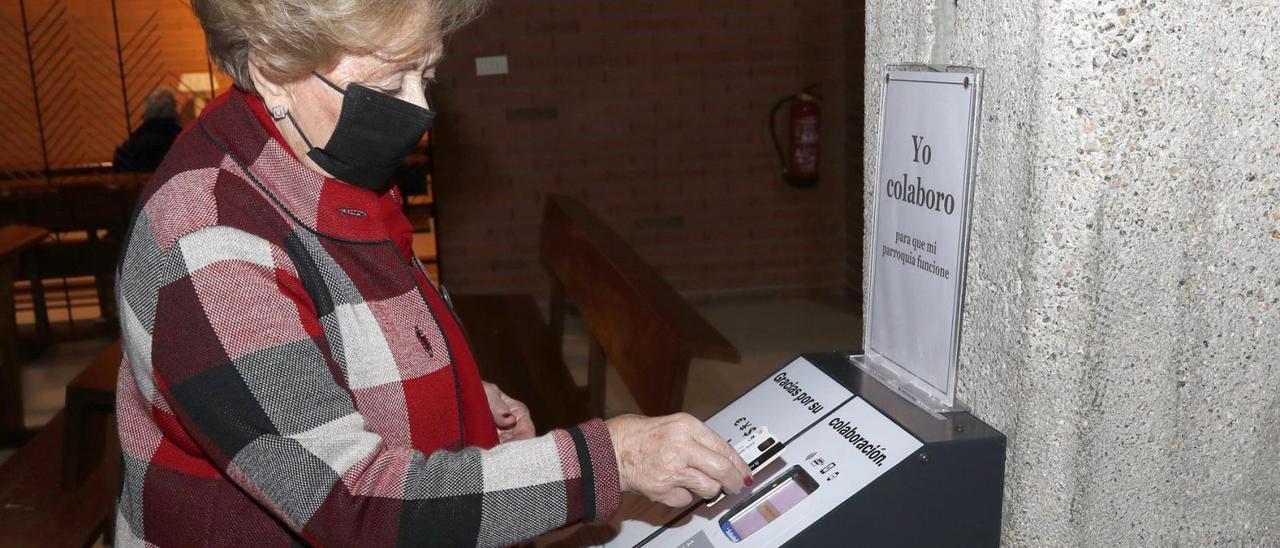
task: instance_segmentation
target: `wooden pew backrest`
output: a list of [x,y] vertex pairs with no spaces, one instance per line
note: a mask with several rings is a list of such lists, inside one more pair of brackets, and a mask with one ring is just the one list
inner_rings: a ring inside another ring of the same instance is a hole
[[553,280],[552,325],[557,326],[556,314],[564,307],[556,302],[561,292],[579,311],[595,343],[614,366],[644,413],[654,415],[676,412],[682,405],[690,358],[697,357],[732,362],[740,362],[739,352],[669,284],[612,230],[577,200],[568,196],[549,195],[546,202],[540,242],[542,259]]

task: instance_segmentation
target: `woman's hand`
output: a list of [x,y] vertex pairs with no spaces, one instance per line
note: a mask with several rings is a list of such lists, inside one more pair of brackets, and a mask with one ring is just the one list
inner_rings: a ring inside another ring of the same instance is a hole
[[650,499],[672,507],[686,506],[694,500],[713,497],[723,490],[729,494],[737,493],[743,486],[752,484],[748,466],[728,443],[691,415],[680,413],[662,417],[646,417],[635,415],[624,415],[610,419],[607,423],[616,453],[622,490],[634,491]]
[[535,434],[535,428],[528,409],[523,403],[508,396],[494,384],[482,381],[498,434],[499,443],[533,438]]

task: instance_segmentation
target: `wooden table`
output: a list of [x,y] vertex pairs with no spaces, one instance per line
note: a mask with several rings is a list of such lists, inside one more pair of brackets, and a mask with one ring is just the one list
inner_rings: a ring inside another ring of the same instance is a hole
[[22,225],[7,225],[0,228],[0,447],[16,446],[29,437],[24,424],[24,414],[13,285],[19,269],[19,262],[26,251],[45,240],[49,233],[46,229]]
[[[37,342],[44,345],[53,339],[41,280],[93,275],[107,335],[115,335],[114,268],[121,241],[142,188],[149,179],[151,174],[125,173],[90,173],[46,178],[0,180],[0,223],[20,223],[46,229],[57,235],[80,234],[73,237],[61,237],[42,246],[26,265],[23,277],[30,281]],[[106,231],[106,239],[99,238],[99,231]]]
[[47,228],[52,231],[73,231],[126,225],[141,189],[150,178],[149,174],[120,173],[83,176],[9,180],[0,181],[0,221],[7,223],[19,223]]

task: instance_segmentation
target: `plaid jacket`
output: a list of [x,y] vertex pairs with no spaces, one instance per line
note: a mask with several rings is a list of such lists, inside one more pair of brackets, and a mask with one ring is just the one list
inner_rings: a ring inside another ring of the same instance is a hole
[[257,97],[235,91],[221,97],[181,136],[143,194],[117,275],[124,353],[116,404],[124,467],[117,519],[116,546],[271,545],[309,544],[343,546],[511,544],[573,521],[607,519],[619,503],[618,473],[608,430],[599,419],[537,438],[499,445],[477,369],[460,326],[409,249],[412,234],[395,191],[379,194],[320,177],[301,165],[284,144]]

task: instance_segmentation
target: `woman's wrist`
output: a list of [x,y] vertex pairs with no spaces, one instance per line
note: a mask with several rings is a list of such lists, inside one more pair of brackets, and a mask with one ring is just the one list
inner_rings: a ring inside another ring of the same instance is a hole
[[626,469],[624,465],[624,453],[626,449],[627,434],[626,436],[627,423],[635,419],[634,415],[627,414],[615,417],[606,421],[605,424],[610,436],[613,447],[619,482],[619,491],[624,492],[628,490],[629,486],[627,479]]

